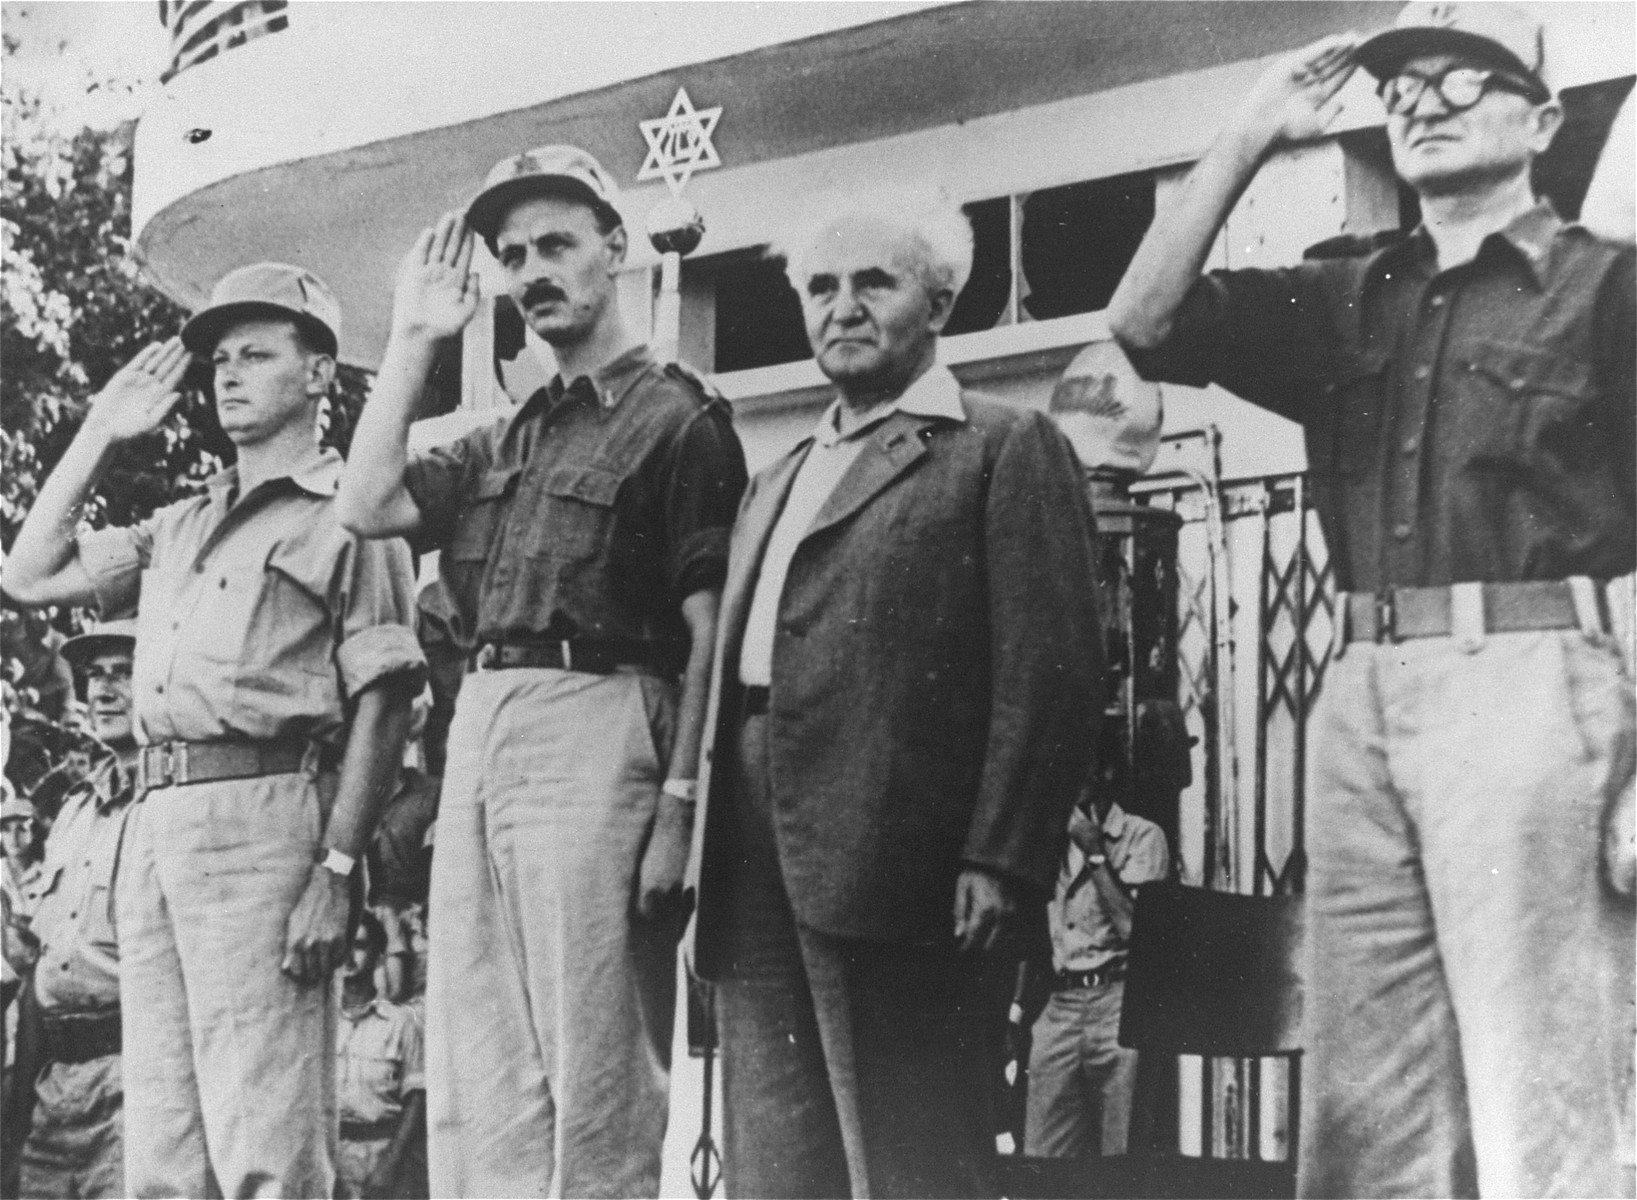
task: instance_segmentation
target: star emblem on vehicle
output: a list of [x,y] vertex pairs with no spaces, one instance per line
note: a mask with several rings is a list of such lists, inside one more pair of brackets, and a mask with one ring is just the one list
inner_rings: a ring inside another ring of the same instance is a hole
[[648,146],[648,154],[636,177],[639,182],[663,177],[674,195],[679,195],[694,172],[721,166],[721,161],[712,142],[712,135],[723,110],[721,106],[700,110],[696,110],[684,87],[679,89],[666,116],[638,122]]

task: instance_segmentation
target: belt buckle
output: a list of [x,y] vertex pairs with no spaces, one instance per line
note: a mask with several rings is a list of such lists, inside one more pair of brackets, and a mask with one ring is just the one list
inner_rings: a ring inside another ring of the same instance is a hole
[[171,760],[171,744],[167,741],[143,747],[138,763],[138,784],[143,792],[169,786],[172,781]]
[[559,642],[561,665],[564,671],[574,671],[572,644],[570,640],[563,640]]
[[474,663],[476,670],[487,670],[493,668],[498,656],[498,651],[494,642],[485,642],[479,648]]
[[1389,587],[1381,590],[1375,595],[1376,625],[1376,635],[1374,640],[1378,643],[1396,643],[1398,639],[1396,627],[1396,606],[1393,590]]

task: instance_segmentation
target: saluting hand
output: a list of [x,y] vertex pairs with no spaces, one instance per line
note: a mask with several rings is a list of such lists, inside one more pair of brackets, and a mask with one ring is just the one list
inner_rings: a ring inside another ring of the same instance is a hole
[[1322,135],[1339,112],[1340,104],[1335,96],[1356,70],[1355,52],[1361,40],[1354,33],[1329,36],[1279,59],[1259,79],[1240,108],[1238,121],[1265,145],[1310,140]]
[[115,442],[122,442],[156,430],[173,408],[180,395],[180,385],[192,356],[178,337],[150,344],[112,376],[92,400],[83,425]]
[[453,336],[463,329],[476,312],[480,296],[478,277],[471,269],[475,237],[458,211],[445,214],[434,226],[422,232],[401,263],[396,279],[393,314],[393,333],[432,340]]

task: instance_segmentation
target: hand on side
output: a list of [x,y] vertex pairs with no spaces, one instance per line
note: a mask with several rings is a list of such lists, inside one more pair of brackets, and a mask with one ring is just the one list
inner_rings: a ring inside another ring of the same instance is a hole
[[1001,876],[975,867],[963,870],[957,881],[954,908],[954,936],[961,953],[986,952],[994,947],[1016,908],[1016,900],[1013,889]]
[[299,983],[309,984],[323,982],[335,968],[343,964],[347,957],[347,925],[350,907],[350,880],[316,864],[304,891],[287,921],[286,951],[280,968]]

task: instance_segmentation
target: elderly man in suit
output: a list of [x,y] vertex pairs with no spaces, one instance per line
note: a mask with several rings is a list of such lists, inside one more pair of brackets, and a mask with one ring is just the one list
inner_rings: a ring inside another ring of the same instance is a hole
[[1100,644],[1094,601],[1093,520],[1071,445],[1046,415],[974,398],[937,361],[938,339],[971,267],[972,234],[960,211],[899,198],[831,215],[789,248],[786,272],[800,296],[813,352],[837,394],[816,431],[751,482],[734,532],[716,663],[710,773],[694,861],[700,871],[695,967],[720,987],[727,1187],[736,1196],[956,1196],[984,1194],[993,1146],[988,1058],[1005,1020],[984,982],[997,940],[1021,904],[1050,892],[1073,799],[1085,779],[1099,705]]

